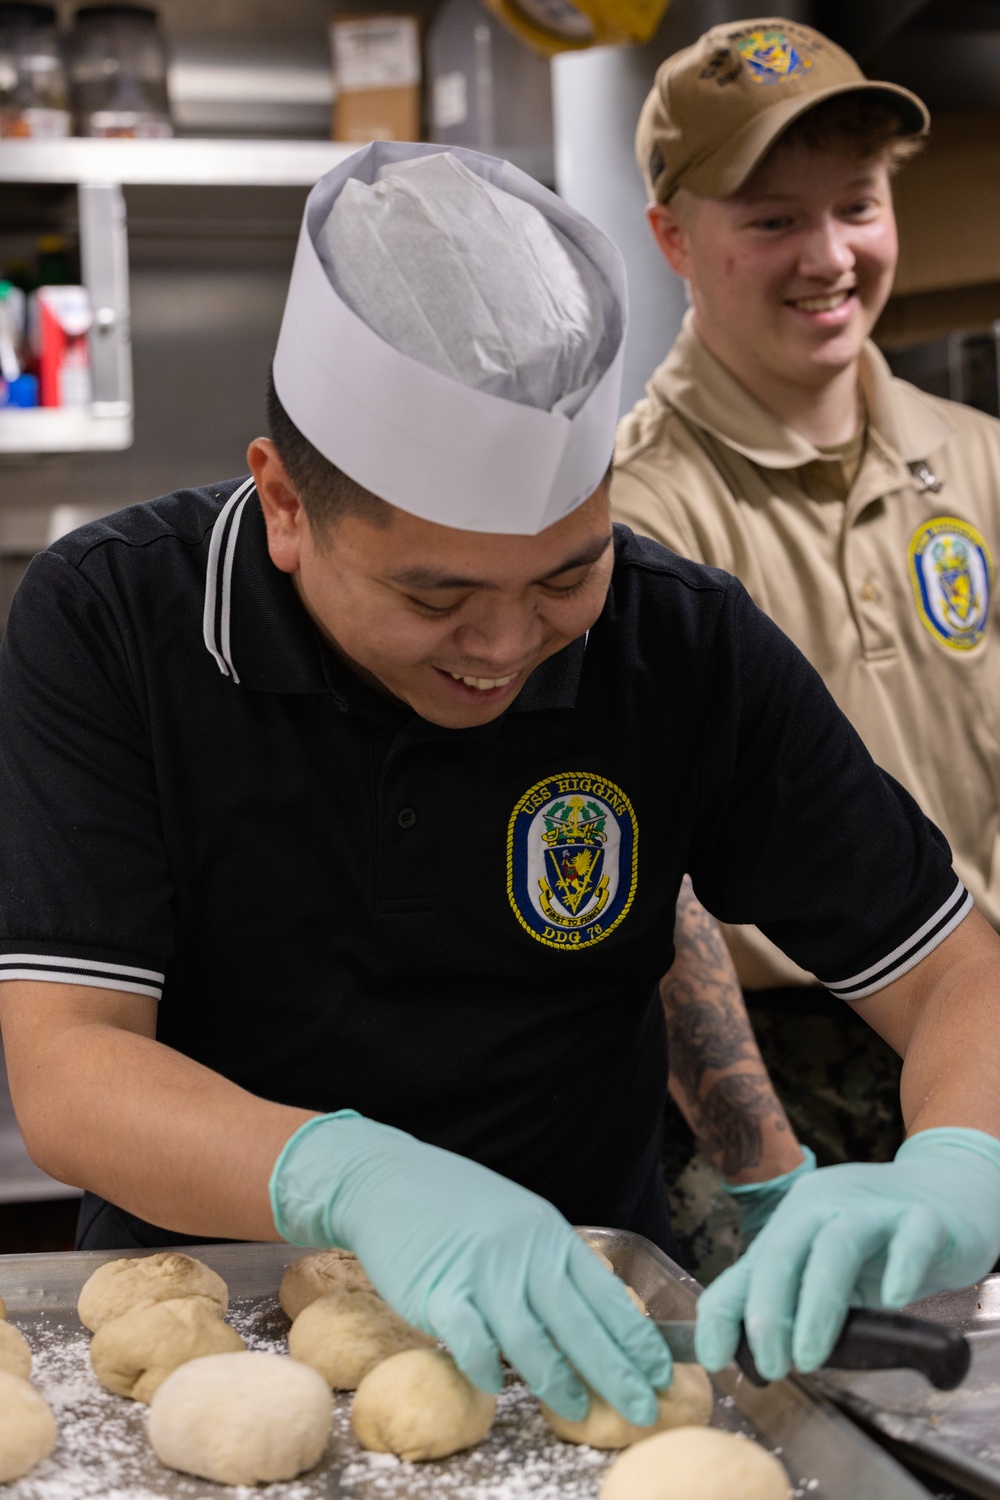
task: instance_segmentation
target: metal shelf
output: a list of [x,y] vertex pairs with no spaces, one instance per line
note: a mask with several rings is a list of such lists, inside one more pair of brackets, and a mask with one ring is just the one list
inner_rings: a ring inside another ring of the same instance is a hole
[[0,454],[44,454],[126,449],[132,442],[132,411],[129,402],[108,402],[77,408],[0,408]]
[[277,140],[176,138],[160,140],[107,139],[73,137],[55,140],[5,140],[0,143],[0,182],[82,184],[233,186],[310,186],[326,172],[360,148],[355,145],[317,140],[285,141]]
[[[93,308],[93,323],[88,336],[92,401],[80,408],[0,408],[0,454],[44,454],[123,450],[132,444],[132,379],[129,322],[129,285],[125,206],[122,188],[115,183],[83,181],[76,184],[79,225],[81,274]],[[17,146],[61,145],[65,142],[15,142]]]
[[[162,140],[103,139],[74,137],[56,140],[0,140],[0,182],[19,183],[202,186],[312,186],[320,176],[360,149],[361,145],[319,140],[177,138]],[[543,183],[553,182],[554,166],[551,149],[505,148],[500,146],[489,148]]]
[[321,141],[167,139],[146,141],[73,138],[56,140],[0,140],[0,183],[72,185],[78,189],[83,276],[95,308],[95,325],[89,340],[96,399],[91,406],[77,409],[0,409],[0,456],[123,450],[132,443],[131,376],[128,324],[128,267],[123,186],[134,185],[214,187],[307,187],[357,148],[350,145]]

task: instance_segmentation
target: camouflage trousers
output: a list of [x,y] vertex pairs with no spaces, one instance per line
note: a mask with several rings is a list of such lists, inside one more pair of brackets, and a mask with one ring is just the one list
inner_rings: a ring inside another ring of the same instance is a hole
[[[818,987],[748,992],[745,997],[756,1039],[778,1095],[799,1138],[814,1149],[820,1167],[850,1161],[890,1161],[905,1135],[899,1102],[900,1059],[894,1051],[845,1004]],[[663,1161],[675,1232],[685,1266],[704,1283],[711,1280],[736,1259],[739,1243],[738,1216],[731,1200],[723,1193],[720,1175],[698,1148],[693,1136],[673,1102],[668,1100],[665,1122]]]

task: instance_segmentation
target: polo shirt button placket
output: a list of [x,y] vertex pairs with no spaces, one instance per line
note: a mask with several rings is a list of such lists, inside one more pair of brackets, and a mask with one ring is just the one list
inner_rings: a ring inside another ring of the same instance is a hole
[[884,660],[896,655],[898,648],[892,611],[886,605],[885,589],[879,577],[881,560],[867,531],[852,525],[846,536],[843,563],[844,575],[863,657],[869,661]]

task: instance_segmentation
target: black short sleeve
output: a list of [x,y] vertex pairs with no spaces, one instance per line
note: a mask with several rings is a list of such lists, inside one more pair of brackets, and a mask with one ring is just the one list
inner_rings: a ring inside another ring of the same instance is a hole
[[952,869],[948,843],[901,785],[879,768],[811,665],[734,579],[719,618],[719,653],[724,665],[707,747],[716,774],[703,778],[693,878],[698,895],[719,918],[730,923],[755,923],[787,954],[843,998],[860,999],[905,973],[961,922],[973,903]]
[[159,998],[173,943],[169,871],[160,828],[155,774],[142,704],[141,668],[130,650],[127,618],[113,609],[81,572],[56,552],[34,558],[15,599],[0,655],[0,806],[4,810],[0,843],[0,978],[40,978],[129,991]]

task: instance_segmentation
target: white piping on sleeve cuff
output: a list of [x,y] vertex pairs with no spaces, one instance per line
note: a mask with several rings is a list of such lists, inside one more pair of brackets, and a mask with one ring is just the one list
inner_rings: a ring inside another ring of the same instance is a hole
[[821,981],[830,992],[846,1000],[861,999],[882,989],[915,967],[953,931],[957,928],[971,910],[974,903],[971,895],[959,879],[953,892],[940,908],[907,939],[874,965],[851,977],[837,981]]
[[25,980],[69,984],[141,994],[159,1000],[166,975],[158,971],[126,965],[61,957],[48,954],[14,953],[0,956],[0,980]]

